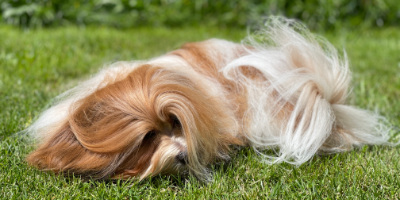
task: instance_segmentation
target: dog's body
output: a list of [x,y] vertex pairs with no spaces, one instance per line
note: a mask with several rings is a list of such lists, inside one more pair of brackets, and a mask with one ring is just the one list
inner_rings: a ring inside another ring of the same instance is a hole
[[350,79],[350,73],[346,61],[341,61],[335,49],[325,42],[322,47],[309,33],[299,34],[285,22],[273,20],[268,29],[258,36],[269,40],[264,44],[255,42],[250,37],[249,42],[245,45],[215,39],[188,44],[163,56],[145,62],[119,62],[104,70],[96,76],[61,96],[58,103],[43,113],[41,117],[28,129],[40,142],[40,146],[28,157],[28,161],[39,168],[59,172],[68,171],[97,178],[125,178],[136,176],[142,178],[162,173],[173,173],[190,172],[201,178],[207,178],[207,166],[220,159],[227,159],[231,145],[251,146],[257,149],[276,149],[276,155],[263,155],[266,163],[286,162],[300,164],[305,162],[318,152],[335,152],[352,149],[353,145],[368,144],[381,144],[387,142],[387,131],[379,129],[378,117],[366,111],[345,105]]

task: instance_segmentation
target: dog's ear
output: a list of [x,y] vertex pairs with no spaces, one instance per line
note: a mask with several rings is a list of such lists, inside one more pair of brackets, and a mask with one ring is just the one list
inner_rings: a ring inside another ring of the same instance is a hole
[[[103,155],[89,151],[82,146],[77,140],[68,123],[65,123],[60,129],[44,142],[40,144],[38,148],[27,157],[28,163],[41,169],[49,170],[58,173],[69,172],[91,176],[103,177],[109,175],[106,168],[115,156],[109,155]],[[90,174],[94,172],[97,174]]]
[[[146,141],[142,142],[146,135],[154,129],[154,122],[157,121],[155,116],[144,115],[148,109],[138,112],[137,110],[144,108],[148,108],[150,106],[142,105],[135,110],[131,108],[138,103],[132,100],[132,94],[137,84],[132,81],[136,81],[140,78],[127,77],[127,78],[113,83],[99,89],[87,96],[66,106],[64,112],[67,112],[62,119],[58,120],[58,124],[54,123],[40,128],[39,132],[43,140],[37,149],[28,156],[27,161],[32,165],[41,169],[53,171],[57,173],[62,172],[70,172],[98,179],[111,177],[116,173],[122,173],[123,169],[117,167],[121,166],[140,172],[147,166],[154,148],[151,142],[147,145]],[[124,165],[125,159],[133,159],[129,166]],[[46,116],[46,120],[56,115],[56,112],[49,112],[52,116]],[[141,116],[144,120],[138,120]],[[57,111],[61,109],[53,109]]]

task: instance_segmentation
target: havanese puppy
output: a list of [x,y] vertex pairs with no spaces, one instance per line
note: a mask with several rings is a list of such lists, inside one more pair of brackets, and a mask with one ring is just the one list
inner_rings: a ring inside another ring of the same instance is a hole
[[251,146],[260,154],[262,162],[271,163],[286,162],[299,165],[309,160],[318,153],[345,151],[364,144],[382,144],[388,141],[388,130],[379,122],[381,118],[373,113],[345,104],[349,93],[350,73],[346,56],[341,56],[333,46],[321,38],[314,36],[301,24],[281,18],[270,18],[264,27],[252,34],[240,44],[218,39],[214,39],[186,44],[179,49],[147,61],[119,62],[111,65],[92,78],[61,95],[56,103],[42,114],[27,130],[38,142],[38,147],[26,158],[30,164],[40,169],[61,173],[68,172],[97,179],[137,177],[141,179],[159,174],[192,174],[203,180],[208,180],[210,176],[208,168],[211,164],[228,159],[233,146]]

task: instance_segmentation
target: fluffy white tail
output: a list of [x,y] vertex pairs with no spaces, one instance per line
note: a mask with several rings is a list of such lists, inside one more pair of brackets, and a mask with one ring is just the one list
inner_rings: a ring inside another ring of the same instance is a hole
[[[345,105],[349,87],[351,74],[349,70],[346,54],[342,59],[338,54],[337,50],[328,42],[311,34],[304,26],[289,20],[278,18],[270,18],[264,28],[244,41],[244,46],[248,47],[249,55],[240,58],[235,60],[221,70],[227,78],[236,81],[247,89],[248,95],[248,106],[247,117],[251,122],[247,131],[247,136],[253,146],[257,149],[272,149],[276,151],[273,155],[263,154],[267,163],[286,162],[294,164],[303,164],[318,152],[323,151],[334,152],[352,149],[353,145],[367,144],[379,144],[386,143],[388,139],[388,130],[379,123],[379,116],[373,113],[350,106]],[[261,72],[264,78],[256,80],[245,75],[240,67],[252,67]]]

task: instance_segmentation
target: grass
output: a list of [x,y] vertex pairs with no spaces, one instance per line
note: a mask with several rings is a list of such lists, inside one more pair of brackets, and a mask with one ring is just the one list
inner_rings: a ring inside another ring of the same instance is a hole
[[[65,177],[39,171],[27,165],[23,158],[33,149],[27,138],[15,133],[27,127],[32,121],[51,101],[59,92],[69,88],[96,71],[105,64],[119,60],[144,59],[159,55],[178,47],[186,41],[200,40],[212,37],[218,37],[238,41],[246,34],[244,30],[231,30],[214,27],[192,27],[171,29],[155,28],[144,28],[121,31],[107,28],[90,28],[82,29],[71,27],[41,30],[23,31],[8,26],[0,26],[0,102],[0,199],[169,199],[173,198],[196,199],[262,199],[266,197],[287,199],[291,198],[312,199],[326,198],[331,199],[343,198],[356,199],[400,199],[400,147],[386,147],[378,146],[366,147],[350,152],[326,156],[316,156],[309,162],[299,167],[283,164],[269,166],[259,162],[256,154],[250,149],[242,149],[233,157],[231,162],[220,166],[213,166],[214,174],[213,181],[204,185],[192,177],[185,179],[168,176],[159,176],[140,182],[136,180],[124,181],[86,181],[73,177]],[[355,32],[340,31],[323,34],[337,46],[346,48],[350,59],[353,72],[354,95],[350,99],[351,103],[361,107],[380,111],[394,127],[393,133],[399,137],[400,115],[400,66],[400,39],[399,28],[387,28],[382,30],[359,30]]]

